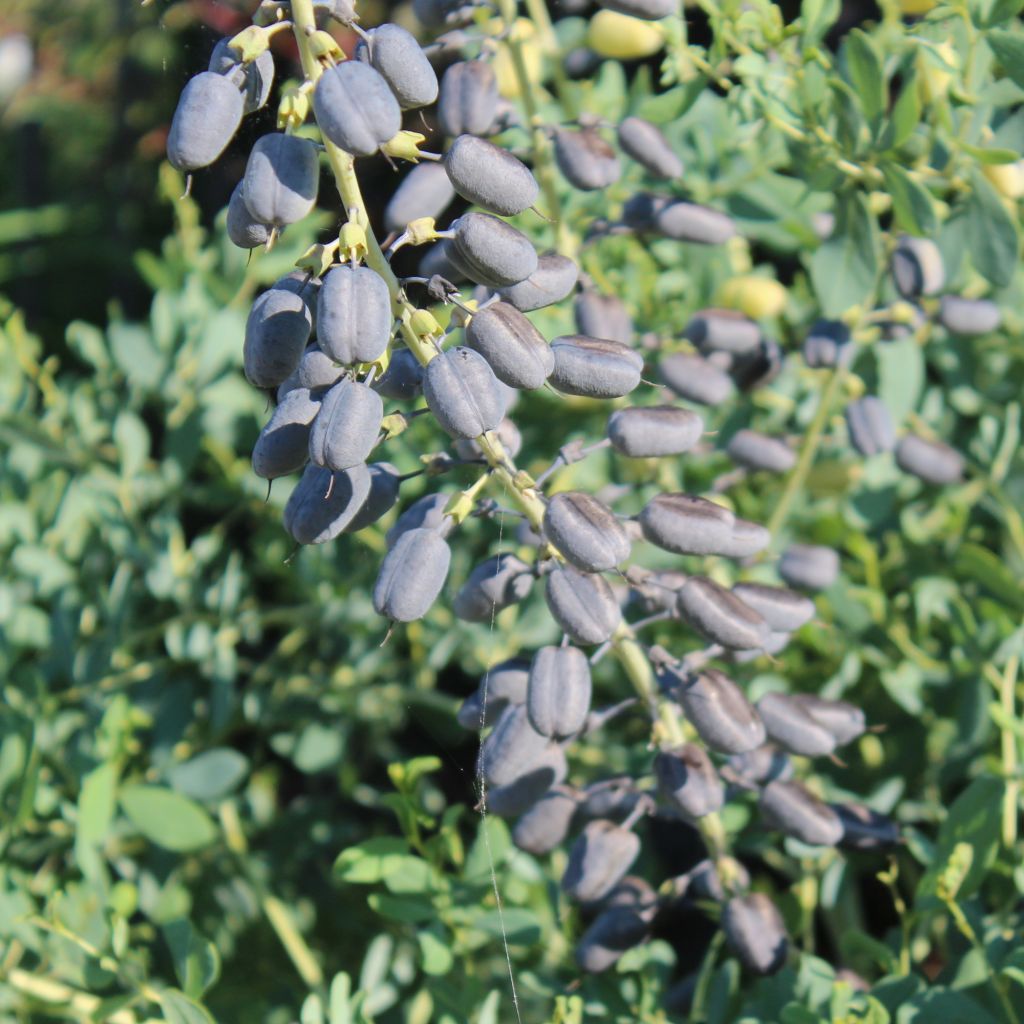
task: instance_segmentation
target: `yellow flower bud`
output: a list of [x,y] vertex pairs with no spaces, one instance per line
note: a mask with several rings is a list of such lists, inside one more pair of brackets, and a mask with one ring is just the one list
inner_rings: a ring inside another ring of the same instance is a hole
[[646,58],[660,51],[666,45],[663,30],[655,23],[641,20],[606,9],[597,12],[590,21],[587,39],[588,46],[601,56],[621,60],[633,60]]
[[771,318],[781,313],[787,303],[788,293],[784,286],[772,279],[755,275],[741,275],[730,279],[723,284],[719,292],[718,301],[721,306],[739,311],[754,319]]
[[923,51],[919,52],[916,60],[920,97],[923,104],[933,103],[945,97],[954,78],[953,72],[942,66],[937,58],[953,68],[957,68],[959,64],[956,51],[949,39],[935,45],[935,53],[929,54]]
[[1006,198],[1015,200],[1024,196],[1024,160],[1019,160],[1013,163],[994,165],[981,165],[981,171],[997,191]]

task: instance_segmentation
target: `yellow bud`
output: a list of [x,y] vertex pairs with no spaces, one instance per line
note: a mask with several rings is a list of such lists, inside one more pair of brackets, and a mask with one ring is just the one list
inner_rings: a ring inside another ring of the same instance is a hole
[[954,77],[952,68],[957,68],[959,64],[956,50],[948,39],[934,46],[934,52],[920,51],[916,59],[920,96],[923,104],[932,103],[944,98],[948,92]]
[[286,90],[280,101],[278,112],[278,128],[283,129],[290,127],[297,128],[304,124],[310,112],[310,104],[308,92],[297,88],[291,88]]
[[353,221],[347,221],[342,227],[339,237],[339,245],[346,255],[358,258],[364,255],[367,251],[367,238],[365,228],[361,225]]
[[1024,160],[1019,160],[1013,163],[993,165],[981,165],[981,171],[997,191],[1006,198],[1015,200],[1024,196]]
[[410,325],[415,334],[419,337],[423,338],[441,334],[442,330],[436,318],[427,310],[419,310],[415,311],[410,320]]
[[416,245],[421,245],[438,238],[434,219],[429,217],[413,219],[408,224],[405,231],[409,244]]
[[254,25],[249,25],[230,40],[229,47],[240,54],[243,62],[248,63],[253,61],[269,48],[270,38],[270,33],[267,29]]
[[788,295],[785,287],[773,279],[754,275],[743,275],[732,278],[724,283],[719,291],[718,302],[724,307],[737,310],[754,319],[770,318],[778,315],[785,307]]
[[590,21],[587,39],[588,46],[602,57],[623,60],[634,60],[646,58],[660,51],[665,45],[664,31],[656,24],[606,9],[597,12]]
[[312,54],[317,58],[329,57],[336,62],[346,59],[344,53],[336,39],[329,33],[325,31],[315,31],[309,38],[309,47]]
[[402,130],[380,147],[382,152],[394,158],[417,163],[421,156],[418,148],[425,140],[425,136],[417,132],[406,130]]

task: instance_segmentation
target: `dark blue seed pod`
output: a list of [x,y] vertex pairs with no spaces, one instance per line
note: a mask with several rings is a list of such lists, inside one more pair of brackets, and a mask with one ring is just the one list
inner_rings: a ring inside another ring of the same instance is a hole
[[677,810],[690,819],[698,819],[718,811],[724,803],[724,787],[709,757],[703,748],[695,744],[686,744],[672,750],[660,752],[655,758],[654,769],[662,795]]
[[792,753],[812,757],[831,754],[836,746],[835,736],[823,725],[818,722],[794,696],[780,693],[767,693],[757,703],[757,708],[770,738]]
[[589,290],[578,293],[574,302],[574,316],[579,334],[614,341],[627,346],[633,344],[635,333],[634,324],[625,303],[615,295],[603,295]]
[[279,228],[300,221],[312,211],[318,194],[319,166],[316,146],[309,140],[277,132],[260,137],[251,151],[242,182],[242,194],[245,205],[256,220]]
[[450,226],[454,234],[451,256],[472,280],[479,284],[497,288],[516,284],[524,280],[536,271],[538,264],[537,253],[527,236],[499,218],[487,213],[470,212],[459,218]]
[[482,60],[470,60],[452,64],[442,76],[437,111],[438,123],[444,135],[454,138],[467,134],[482,136],[489,134],[497,113],[499,98],[496,74],[490,64]]
[[848,364],[854,352],[854,348],[850,342],[851,336],[849,327],[841,321],[831,320],[819,320],[812,327],[803,344],[803,354],[806,364],[812,368],[832,368]]
[[375,68],[356,60],[347,60],[323,72],[313,92],[313,108],[320,129],[328,140],[354,156],[370,156],[401,130],[401,109],[385,78]]
[[897,289],[904,298],[911,299],[938,293],[946,282],[942,257],[937,245],[930,239],[901,236],[891,258],[891,269]]
[[864,805],[850,803],[848,804],[833,804],[832,808],[838,816],[842,826],[842,837],[838,844],[841,848],[867,852],[878,852],[890,850],[901,842],[900,826],[889,817],[874,811]]
[[822,546],[799,544],[791,544],[783,553],[778,566],[778,571],[783,580],[791,586],[814,590],[823,590],[832,585],[838,576],[839,568],[839,555],[834,549]]
[[510,783],[540,762],[550,748],[550,741],[531,726],[525,706],[510,706],[500,715],[493,730],[481,746],[480,763],[486,781],[493,786],[501,786]]
[[390,339],[393,317],[390,294],[386,282],[369,267],[346,264],[333,267],[325,277],[319,293],[317,319],[318,342],[321,349],[336,362],[345,365],[378,360],[385,351]]
[[896,431],[890,414],[884,402],[878,397],[869,395],[852,402],[846,407],[845,416],[850,441],[858,452],[866,457],[894,449],[896,445]]
[[552,851],[562,844],[567,837],[578,803],[578,796],[573,789],[560,787],[549,790],[518,820],[512,832],[512,840],[518,848],[536,856],[541,856]]
[[716,406],[728,400],[734,390],[734,385],[729,375],[699,355],[676,353],[663,357],[659,365],[659,373],[664,383],[681,398],[704,405]]
[[456,193],[442,163],[425,161],[414,166],[391,196],[384,211],[384,225],[388,232],[402,232],[411,221],[422,218],[438,218],[455,198]]
[[296,472],[303,468],[308,458],[308,445],[311,426],[320,409],[320,401],[307,390],[299,388],[289,392],[280,403],[259,436],[253,450],[252,463],[256,475],[269,480]]
[[677,596],[677,608],[684,620],[705,639],[731,649],[749,649],[762,648],[768,639],[770,631],[764,618],[729,591],[707,578],[692,576],[680,589]]
[[275,65],[272,52],[268,49],[258,55],[256,59],[247,64],[242,64],[242,53],[230,46],[230,39],[224,38],[217,43],[211,55],[208,70],[223,75],[232,75],[239,71],[243,76],[245,93],[244,114],[252,113],[264,107],[268,100],[273,86],[275,71]]
[[863,735],[867,727],[864,713],[861,709],[846,701],[824,699],[814,694],[802,693],[792,695],[792,700],[796,703],[833,736],[837,746],[842,746]]
[[604,189],[618,181],[621,175],[621,165],[613,148],[595,130],[587,128],[579,130],[556,129],[554,135],[554,156],[559,169],[572,186],[578,189],[588,191]]
[[722,672],[714,669],[707,669],[697,676],[685,676],[681,679],[675,694],[687,718],[693,725],[701,739],[710,749],[720,753],[733,755],[748,752],[757,748],[764,742],[766,735],[764,725],[755,709],[738,686]]
[[556,253],[547,253],[539,257],[537,269],[526,279],[516,284],[498,289],[503,300],[524,313],[560,302],[570,294],[577,283],[579,271],[577,264],[569,258]]
[[454,524],[454,520],[445,515],[445,510],[452,497],[449,493],[439,492],[424,496],[416,501],[403,512],[394,525],[387,533],[385,538],[388,549],[392,548],[401,535],[409,530],[423,528],[432,529],[445,537]]
[[499,380],[511,387],[529,390],[542,387],[554,368],[554,353],[544,337],[528,319],[512,305],[504,302],[495,302],[473,315],[465,331],[466,344],[485,358]]
[[685,329],[684,336],[689,340],[704,354],[717,351],[738,354],[755,350],[760,343],[762,335],[759,325],[742,313],[726,309],[707,309],[694,314]]
[[960,482],[963,478],[965,467],[965,461],[962,455],[950,446],[940,441],[927,439],[915,434],[907,434],[900,441],[896,448],[895,455],[896,461],[901,469],[927,483],[940,486]]
[[562,888],[571,897],[581,902],[589,902],[601,899],[608,895],[621,880],[639,853],[640,841],[634,833],[611,822],[602,820],[589,822],[571,848],[568,863],[562,879]]
[[531,724],[542,735],[557,739],[569,737],[582,730],[590,709],[592,688],[589,661],[582,651],[572,646],[561,647],[549,646],[537,650],[530,668],[527,698],[527,710]]
[[494,616],[506,607],[524,600],[531,590],[534,578],[530,567],[513,554],[503,553],[488,559],[476,566],[453,600],[452,607],[456,617],[469,622],[491,622]]
[[441,427],[453,438],[464,439],[474,438],[498,427],[504,415],[505,404],[497,379],[487,361],[477,352],[465,347],[456,347],[439,354],[425,368],[423,382],[423,393],[427,403]]
[[982,299],[972,299],[951,295],[944,295],[940,302],[939,320],[946,329],[952,333],[966,337],[977,336],[997,330],[1001,323],[1001,314],[998,306],[993,301]]
[[256,387],[273,388],[283,383],[297,369],[310,336],[314,319],[309,303],[315,294],[313,289],[304,288],[302,282],[290,276],[281,279],[256,298],[247,321],[243,349],[244,368],[247,379]]
[[731,756],[728,761],[728,770],[732,772],[733,780],[748,786],[760,786],[779,779],[785,780],[792,776],[793,767],[788,755],[777,747],[769,743],[762,745],[751,751]]
[[460,196],[492,213],[504,216],[514,216],[535,205],[539,192],[539,185],[528,167],[506,150],[474,135],[465,134],[458,137],[445,155],[444,167],[453,186]]
[[431,64],[413,35],[396,24],[386,23],[369,32],[369,60],[374,69],[384,78],[402,109],[407,110],[430,105],[438,96],[438,80]]
[[631,546],[626,530],[610,509],[592,496],[583,492],[567,491],[555,495],[547,504],[543,521],[544,535],[573,565],[586,572],[598,572],[611,570],[629,558]]
[[339,535],[360,512],[370,494],[371,478],[368,468],[362,464],[336,474],[315,465],[308,465],[286,505],[284,512],[284,526],[299,544],[321,544]]
[[383,415],[383,404],[379,394],[363,383],[346,378],[334,385],[325,395],[309,436],[309,457],[315,464],[334,470],[343,470],[364,462],[378,441]]
[[643,368],[643,357],[636,351],[614,341],[582,335],[569,335],[555,338],[551,344],[554,353],[555,363],[550,379],[553,386],[565,394],[594,398],[617,398],[628,394],[639,385]]
[[242,118],[245,100],[238,86],[229,78],[207,71],[196,75],[185,86],[174,114],[167,139],[167,157],[172,166],[185,174],[207,166],[217,160],[235,135]]
[[617,139],[622,150],[643,166],[652,176],[668,180],[681,177],[684,169],[683,162],[657,126],[638,117],[631,116],[624,119],[617,127]]
[[457,721],[463,728],[478,731],[484,726],[493,726],[501,713],[510,705],[524,705],[526,698],[530,663],[522,659],[510,659],[488,669],[480,680],[477,688],[463,703],[457,713]]
[[567,771],[565,754],[558,745],[551,744],[539,761],[511,782],[488,790],[486,796],[486,810],[503,818],[516,817],[528,811],[554,786],[564,781]]
[[720,553],[731,537],[735,518],[730,510],[718,504],[696,496],[675,493],[657,495],[647,503],[638,518],[645,539],[664,549],[679,554],[710,555]]
[[769,897],[762,893],[757,892],[731,898],[723,909],[721,921],[723,932],[730,947],[746,968],[758,974],[767,975],[777,972],[784,964],[788,955],[789,942],[784,923],[778,910]]
[[782,440],[748,429],[742,429],[732,436],[726,448],[727,454],[736,464],[753,471],[761,470],[776,473],[786,473],[796,464],[796,453]]
[[427,529],[418,529],[404,532],[384,558],[373,589],[373,602],[376,612],[392,621],[409,622],[422,618],[429,610],[438,596],[445,582],[450,564],[451,552],[447,543],[437,532]]
[[370,475],[370,489],[365,501],[353,519],[345,528],[345,533],[354,533],[375,523],[393,507],[398,499],[401,482],[401,473],[390,463],[381,462],[369,464],[368,468]]
[[736,584],[732,589],[733,593],[762,616],[774,632],[792,632],[800,628],[815,616],[815,605],[810,599],[799,593],[788,589],[751,582]]
[[813,795],[802,783],[795,781],[777,781],[769,784],[762,791],[759,802],[760,814],[767,827],[776,829],[809,845],[832,846],[839,842],[843,834],[843,826],[838,814],[833,809]]
[[621,621],[621,611],[613,592],[607,583],[600,575],[581,572],[570,566],[554,568],[545,578],[545,596],[549,609],[560,628],[575,642],[584,645],[599,644],[610,638]]
[[243,183],[239,182],[233,191],[228,204],[226,223],[227,234],[232,243],[241,248],[252,249],[267,243],[271,236],[272,226],[255,218],[245,204],[242,192]]

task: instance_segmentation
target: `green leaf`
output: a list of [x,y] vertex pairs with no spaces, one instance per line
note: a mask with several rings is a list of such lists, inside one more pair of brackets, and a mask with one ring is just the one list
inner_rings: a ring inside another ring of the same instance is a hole
[[369,896],[367,902],[375,912],[389,919],[406,923],[421,923],[435,919],[437,914],[435,907],[431,901],[414,897],[400,897],[384,893],[374,893]]
[[887,141],[888,147],[895,149],[904,144],[920,123],[921,108],[916,73],[911,69],[903,79],[900,94],[893,107],[889,124],[891,134]]
[[878,373],[877,395],[887,406],[895,424],[899,424],[918,403],[925,379],[925,363],[921,348],[913,338],[905,338],[894,341],[878,343],[873,349]]
[[893,203],[893,211],[898,225],[912,234],[919,236],[929,236],[936,230],[936,217],[931,195],[925,188],[908,175],[903,168],[893,163],[888,163],[883,166],[884,178]]
[[164,938],[171,952],[178,981],[187,995],[197,1000],[216,981],[220,973],[220,957],[217,949],[212,943],[196,932],[188,920],[179,919],[166,924],[163,929]]
[[852,86],[859,99],[861,108],[867,120],[872,121],[880,116],[885,110],[887,99],[886,84],[882,62],[870,38],[859,29],[855,29],[847,36],[843,51],[845,56],[847,69]]
[[987,165],[1000,165],[1014,163],[1020,159],[1020,154],[1014,150],[1003,148],[987,148],[974,146],[967,143],[961,143],[961,147],[980,163]]
[[1024,0],[994,0],[989,9],[985,21],[986,26],[998,25],[1016,16],[1024,6]]
[[1024,592],[1021,588],[1017,579],[998,556],[988,549],[972,543],[963,543],[958,550],[954,562],[954,571],[958,576],[972,579],[1009,607],[1024,611]]
[[169,782],[174,789],[198,800],[216,800],[233,791],[249,771],[249,763],[246,757],[234,750],[227,748],[214,748],[200,754],[186,762],[174,765],[167,772]]
[[89,844],[98,844],[106,837],[116,806],[116,790],[118,779],[118,772],[114,763],[105,763],[92,770],[84,779],[78,802],[78,820],[76,838],[78,842]]
[[188,997],[180,991],[172,988],[161,992],[160,1001],[164,1019],[169,1024],[215,1024],[214,1019],[204,1007]]
[[416,933],[420,948],[421,966],[425,973],[435,976],[443,976],[451,970],[454,962],[454,957],[449,945],[440,938],[434,932],[427,930],[421,930]]
[[336,876],[347,882],[358,884],[376,884],[401,867],[409,853],[408,843],[397,837],[382,836],[371,839],[343,850],[335,861],[333,870]]
[[206,811],[193,801],[169,789],[151,785],[134,785],[122,789],[120,795],[121,807],[133,824],[147,839],[167,849],[182,852],[197,850],[214,842],[218,836],[218,829]]
[[837,319],[854,306],[866,304],[874,291],[880,267],[878,224],[868,209],[864,198],[858,194],[847,195],[839,205],[835,229],[831,237],[821,244],[811,258],[809,269],[812,282],[822,308],[823,316]]
[[1024,88],[1024,36],[1005,30],[992,30],[985,35],[986,41],[1008,77],[1019,87]]
[[971,170],[972,192],[966,203],[966,224],[969,253],[976,270],[998,288],[1009,284],[1017,267],[1019,244],[1018,228],[1015,220],[1005,208],[999,195],[979,171]]
[[840,0],[806,0],[801,6],[801,20],[803,27],[803,35],[804,45],[819,41],[838,19],[841,9]]

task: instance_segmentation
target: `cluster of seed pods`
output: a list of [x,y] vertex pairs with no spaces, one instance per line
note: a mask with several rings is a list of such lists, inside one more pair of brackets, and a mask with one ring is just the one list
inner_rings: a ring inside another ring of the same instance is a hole
[[[753,319],[729,310],[705,309],[684,326],[681,341],[652,367],[624,303],[583,285],[572,257],[536,250],[527,235],[505,221],[543,203],[532,168],[490,139],[516,116],[499,94],[492,58],[497,49],[465,27],[473,9],[456,0],[415,0],[416,14],[440,37],[426,48],[394,23],[367,30],[351,60],[322,28],[329,17],[354,27],[358,17],[348,3],[265,2],[252,29],[217,46],[209,68],[185,86],[167,149],[173,166],[190,174],[217,159],[246,113],[267,103],[275,74],[268,38],[291,25],[299,42],[307,84],[281,98],[280,130],[259,139],[228,208],[228,233],[243,248],[266,245],[316,204],[322,150],[340,182],[349,219],[338,237],[256,298],[242,346],[246,377],[277,403],[252,452],[253,469],[265,480],[301,473],[284,511],[284,526],[298,544],[319,544],[371,526],[400,505],[404,477],[383,455],[412,418],[428,412],[452,445],[427,479],[476,467],[482,475],[469,489],[440,489],[409,504],[393,519],[372,597],[377,613],[396,624],[423,618],[448,585],[452,541],[467,514],[494,511],[479,485],[496,478],[518,506],[517,552],[495,552],[454,588],[453,612],[464,621],[491,623],[501,609],[542,596],[562,640],[490,669],[459,710],[458,722],[482,735],[479,765],[486,810],[513,820],[514,843],[537,856],[571,842],[562,888],[593,917],[576,951],[583,970],[602,971],[647,937],[661,908],[683,898],[717,905],[728,942],[748,969],[770,973],[786,960],[787,936],[780,913],[726,848],[719,812],[731,794],[754,793],[764,826],[810,845],[880,850],[899,841],[895,824],[859,804],[828,804],[818,796],[803,759],[832,756],[868,728],[859,708],[812,694],[768,693],[753,705],[733,676],[753,658],[777,653],[816,616],[812,594],[836,582],[841,558],[829,547],[792,543],[775,564],[779,582],[719,583],[735,573],[701,574],[711,557],[746,567],[761,558],[773,539],[766,526],[740,518],[713,494],[655,493],[635,516],[616,514],[614,496],[546,489],[556,469],[603,448],[626,460],[692,457],[708,443],[703,412],[773,380],[785,355]],[[546,133],[554,164],[574,189],[600,190],[619,180],[623,157],[636,161],[651,179],[676,183],[684,164],[657,126],[629,116],[611,130],[595,118]],[[602,439],[563,447],[550,471],[534,479],[515,467],[521,436],[509,414],[519,392],[538,389],[608,401],[640,394],[637,405],[615,404]],[[897,430],[880,399],[867,395],[845,410],[851,443],[863,456],[893,449],[899,466],[930,484],[960,480],[964,461],[951,447]],[[569,769],[566,750],[620,714],[651,713],[655,749],[646,776],[582,781]],[[729,215],[676,196],[644,192],[627,201],[620,220],[602,227],[716,247],[737,233]],[[431,242],[416,278],[398,279],[351,192],[356,159],[382,152],[415,160],[382,214],[389,250]],[[642,848],[637,830],[654,813],[697,827],[708,846],[709,859],[655,889],[628,873]],[[942,290],[942,261],[930,241],[902,238],[893,254],[893,279],[908,304]],[[787,440],[740,429],[723,446],[739,473],[789,473],[798,456]],[[846,324],[823,321],[811,328],[802,353],[810,367],[846,366],[856,345]],[[945,296],[934,314],[949,331],[992,330],[999,312],[983,301]],[[637,695],[603,709],[593,706],[592,666],[609,652],[618,658]],[[681,659],[639,640],[645,624],[672,619],[699,644]],[[578,333],[547,340],[526,314],[572,299]],[[404,113],[434,106],[444,155],[419,153],[421,137],[403,127]],[[651,20],[673,14],[675,3],[615,0],[611,10]],[[455,308],[447,330],[409,298],[416,288]],[[652,547],[678,557],[678,568],[650,570],[633,558]],[[441,230],[435,225],[458,195],[473,206]],[[296,134],[312,114],[322,142]],[[662,381],[661,401],[647,405],[655,375]]]

